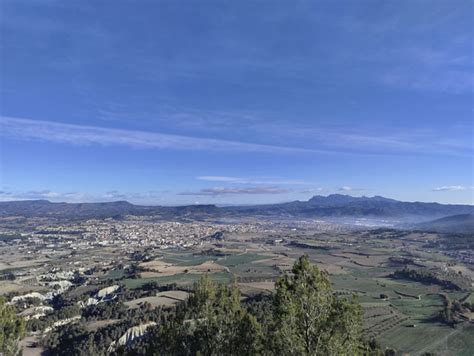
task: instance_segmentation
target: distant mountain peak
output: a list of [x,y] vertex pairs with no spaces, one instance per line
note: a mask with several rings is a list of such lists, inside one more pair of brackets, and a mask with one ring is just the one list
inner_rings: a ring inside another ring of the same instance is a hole
[[370,200],[374,201],[389,202],[398,202],[397,200],[389,198],[384,197],[382,196],[376,195],[372,197],[362,197]]
[[308,202],[312,204],[325,205],[331,205],[344,204],[356,202],[370,201],[373,202],[397,202],[396,200],[387,198],[380,196],[367,197],[365,196],[360,197],[356,197],[348,195],[335,193],[336,194],[331,194],[327,196],[317,195],[310,198]]

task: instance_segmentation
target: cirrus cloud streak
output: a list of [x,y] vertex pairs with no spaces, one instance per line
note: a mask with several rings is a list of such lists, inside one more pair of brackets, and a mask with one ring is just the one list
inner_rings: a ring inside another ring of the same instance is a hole
[[193,191],[185,192],[181,192],[177,194],[180,195],[203,196],[233,195],[244,195],[277,194],[287,193],[291,191],[288,189],[277,187],[248,187],[242,188],[220,187],[213,188],[205,188],[198,191],[192,192]]
[[0,136],[31,141],[32,140],[44,141],[85,146],[95,145],[108,146],[117,145],[145,149],[207,150],[211,151],[246,152],[277,153],[333,153],[330,151],[253,143],[220,139],[195,137],[133,130],[129,130],[70,124],[47,121],[43,121],[12,117],[0,116],[1,129]]
[[432,190],[436,192],[449,191],[461,191],[470,190],[474,188],[474,187],[470,187],[459,185],[453,185],[449,186],[442,186],[433,188]]

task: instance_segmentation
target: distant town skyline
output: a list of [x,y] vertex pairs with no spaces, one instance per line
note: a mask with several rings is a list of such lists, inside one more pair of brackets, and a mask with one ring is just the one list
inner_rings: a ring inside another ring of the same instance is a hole
[[39,2],[6,0],[0,3],[0,71],[0,200],[42,199],[72,202],[125,200],[138,204],[171,205],[194,204],[254,204],[283,202],[336,193],[363,196],[379,195],[399,200],[465,204],[474,204],[474,93],[472,1],[294,1],[139,1],[45,1]]

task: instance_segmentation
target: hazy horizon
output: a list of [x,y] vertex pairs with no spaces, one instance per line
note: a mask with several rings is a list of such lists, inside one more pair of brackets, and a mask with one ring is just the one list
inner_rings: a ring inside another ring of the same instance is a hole
[[[276,201],[269,203],[264,202],[258,203],[221,203],[217,203],[210,201],[204,203],[197,201],[193,203],[173,204],[160,204],[156,203],[151,200],[147,202],[138,202],[131,200],[123,199],[105,198],[103,199],[90,197],[89,200],[63,200],[60,198],[55,198],[53,197],[49,198],[45,197],[17,198],[9,199],[4,197],[0,198],[0,202],[4,202],[35,201],[47,201],[53,203],[76,203],[80,204],[85,203],[106,203],[127,202],[136,205],[163,206],[167,206],[171,207],[175,206],[192,205],[215,205],[218,207],[245,206],[273,204],[282,204],[297,201],[307,201],[313,197],[317,196],[328,197],[332,195],[340,195],[358,198],[369,198],[380,197],[395,200],[400,202],[417,203],[435,203],[449,205],[458,205],[455,203],[441,203],[433,201],[403,200],[399,200],[384,196],[377,195],[371,196],[334,193],[328,194],[318,194],[311,196],[307,199],[288,200]],[[466,204],[460,204],[463,205],[474,205],[471,203]]]

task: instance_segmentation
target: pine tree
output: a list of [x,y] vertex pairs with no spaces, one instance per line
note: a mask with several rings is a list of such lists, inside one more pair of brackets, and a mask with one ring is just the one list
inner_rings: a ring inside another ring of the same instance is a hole
[[229,286],[219,285],[211,280],[209,276],[205,275],[195,285],[194,292],[189,298],[176,319],[159,328],[151,346],[152,354],[195,355],[257,355],[261,352],[262,338],[261,327],[254,317],[243,308],[240,303],[240,293],[235,283]]
[[274,354],[285,355],[356,355],[362,347],[361,341],[361,315],[360,308],[354,300],[340,299],[334,296],[327,274],[321,271],[315,266],[311,264],[307,256],[302,256],[295,264],[291,273],[284,276],[276,282],[275,311],[275,333],[272,344]]
[[9,355],[19,355],[21,352],[19,345],[20,338],[23,338],[25,331],[25,323],[23,319],[16,316],[15,309],[13,306],[6,304],[4,298],[0,297],[0,354]]

